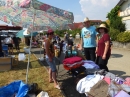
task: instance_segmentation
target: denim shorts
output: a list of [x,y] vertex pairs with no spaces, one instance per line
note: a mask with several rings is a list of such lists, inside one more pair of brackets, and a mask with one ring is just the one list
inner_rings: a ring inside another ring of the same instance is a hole
[[49,58],[46,58],[46,61],[50,68],[51,68],[52,72],[55,72],[56,70],[55,58],[54,57],[50,63]]

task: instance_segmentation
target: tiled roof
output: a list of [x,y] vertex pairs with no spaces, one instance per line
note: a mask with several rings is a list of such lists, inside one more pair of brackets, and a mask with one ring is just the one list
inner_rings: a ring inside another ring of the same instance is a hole
[[83,23],[81,22],[79,23],[75,23],[67,25],[71,28],[69,29],[73,29],[72,30],[79,28],[82,28],[83,27]]
[[[68,24],[69,27],[71,27],[69,28],[73,30],[79,28],[79,29],[83,28],[84,25],[83,22],[79,22],[79,23]],[[90,22],[95,23],[101,23],[103,21],[99,20],[90,20]]]

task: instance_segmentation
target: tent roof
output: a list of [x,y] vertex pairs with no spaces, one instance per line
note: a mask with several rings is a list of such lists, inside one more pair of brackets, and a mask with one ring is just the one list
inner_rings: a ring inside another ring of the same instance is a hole
[[0,30],[22,30],[23,28],[19,26],[12,26],[4,25],[0,25]]

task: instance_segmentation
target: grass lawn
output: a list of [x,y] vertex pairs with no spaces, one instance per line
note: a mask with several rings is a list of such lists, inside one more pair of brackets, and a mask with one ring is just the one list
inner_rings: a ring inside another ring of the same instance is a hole
[[[37,83],[39,88],[41,91],[45,91],[48,92],[49,96],[50,97],[63,97],[63,96],[60,91],[60,90],[54,88],[53,83],[49,83],[48,80],[48,73],[46,69],[42,66],[40,64],[36,57],[33,54],[31,55],[30,66],[28,79],[28,83]],[[20,61],[19,60],[18,65],[13,66],[12,69],[12,70],[4,72],[0,72],[0,87],[3,86],[4,86],[14,81],[15,80],[22,80],[24,83],[26,80],[26,72],[27,64],[28,58],[27,60],[28,55],[26,53],[26,60],[24,61]],[[20,51],[22,51],[21,49]],[[17,58],[17,55],[16,56]]]

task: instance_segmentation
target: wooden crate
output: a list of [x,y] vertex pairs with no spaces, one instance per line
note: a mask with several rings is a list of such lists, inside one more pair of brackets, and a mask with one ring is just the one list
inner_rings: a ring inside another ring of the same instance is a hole
[[10,57],[0,57],[0,71],[7,71],[11,69],[12,65],[12,58]]

